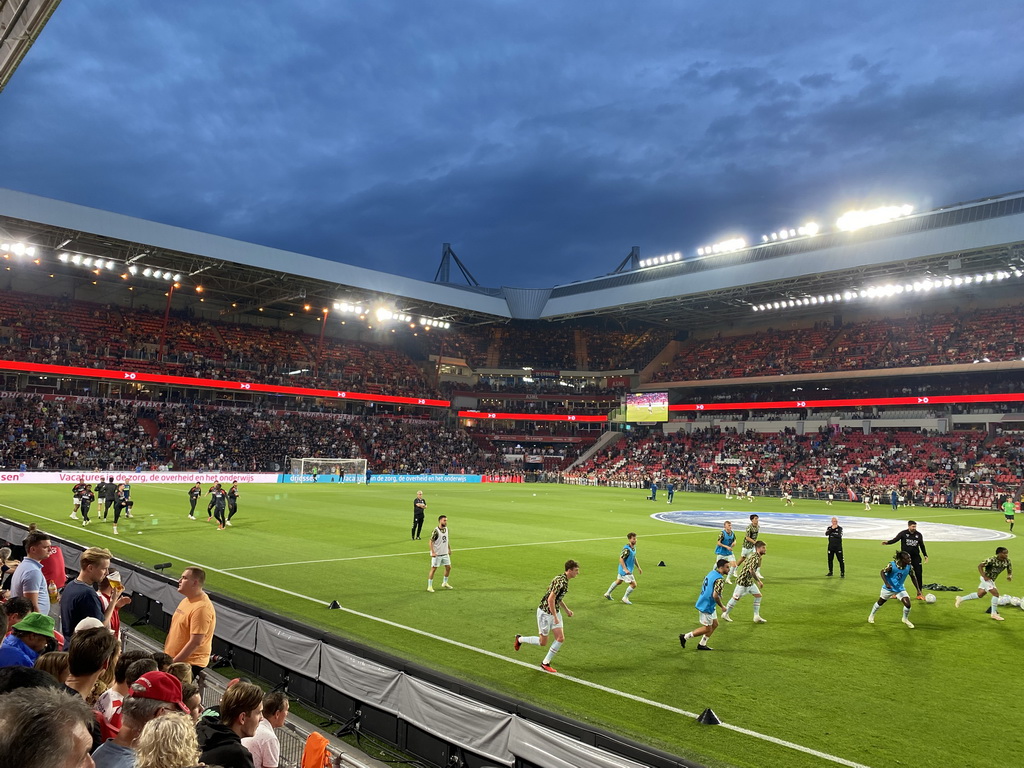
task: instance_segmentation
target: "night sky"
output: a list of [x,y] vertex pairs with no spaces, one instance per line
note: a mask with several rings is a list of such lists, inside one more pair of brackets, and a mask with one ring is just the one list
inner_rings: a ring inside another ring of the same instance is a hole
[[540,288],[611,272],[636,244],[646,256],[678,251],[691,258],[699,246],[739,235],[758,242],[762,234],[814,220],[828,228],[844,210],[905,202],[923,209],[1024,188],[1024,16],[1018,3],[765,2],[510,2],[478,0],[348,2],[300,0],[141,2],[83,0],[62,3],[0,97],[0,186],[426,280],[432,279],[447,241],[482,284]]

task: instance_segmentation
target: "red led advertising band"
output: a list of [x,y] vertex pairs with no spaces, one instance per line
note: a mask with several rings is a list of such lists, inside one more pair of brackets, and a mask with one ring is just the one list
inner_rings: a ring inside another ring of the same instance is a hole
[[776,401],[770,402],[742,402],[669,405],[669,411],[714,411],[737,410],[771,410],[840,407],[911,405],[932,405],[1007,402],[1024,402],[1024,393],[1006,394],[912,396],[906,397],[815,400]]
[[265,384],[125,371],[0,360],[0,370],[20,371],[30,373],[161,384],[228,390],[329,398],[386,403],[415,405],[448,408],[451,401],[433,399],[360,393],[345,391],[269,385]]
[[547,421],[551,422],[555,421],[574,422],[601,423],[608,420],[606,415],[572,415],[564,414],[542,415],[523,413],[506,413],[468,410],[458,412],[458,417],[482,419],[525,421],[534,421],[538,422]]

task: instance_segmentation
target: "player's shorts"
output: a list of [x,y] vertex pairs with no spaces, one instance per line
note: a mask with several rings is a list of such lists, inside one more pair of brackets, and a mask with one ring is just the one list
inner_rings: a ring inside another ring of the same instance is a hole
[[711,626],[717,619],[717,612],[713,611],[710,613],[705,613],[698,610],[700,624],[704,626]]
[[732,598],[733,600],[737,600],[748,594],[760,597],[761,595],[759,588],[755,582],[749,586],[736,585]]
[[617,579],[623,582],[628,584],[635,585],[636,581],[635,579],[635,575],[631,573],[630,574],[626,574],[618,573]]
[[744,546],[741,551],[741,557],[745,558],[746,557],[753,555],[755,551],[755,547],[748,547]]
[[883,587],[880,592],[880,599],[909,599],[909,595],[905,589],[898,592]]
[[542,636],[549,635],[553,629],[562,627],[562,617],[560,611],[553,615],[548,613],[539,607],[537,610],[537,618],[538,634]]
[[829,500],[834,500],[834,495],[833,493],[829,493],[828,496],[827,496]]
[[731,563],[735,563],[735,555],[731,552],[724,553],[720,553],[716,551],[715,554],[715,561],[716,565],[718,559],[723,559]]
[[432,557],[432,567],[449,566],[451,565],[450,556],[448,555],[440,555]]
[[1013,521],[1015,518],[1015,513],[1007,514],[1004,513],[1004,516],[1005,520],[1009,521]]
[[996,589],[995,581],[982,578],[979,584],[978,590],[982,590],[986,592]]
[[73,497],[73,504],[76,508],[81,506],[81,499],[77,497]]

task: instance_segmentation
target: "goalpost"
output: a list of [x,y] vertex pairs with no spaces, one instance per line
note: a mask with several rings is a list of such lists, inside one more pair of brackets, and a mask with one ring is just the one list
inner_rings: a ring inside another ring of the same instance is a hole
[[366,480],[367,460],[363,458],[339,458],[306,457],[302,458],[291,458],[291,475],[305,475],[312,476],[315,470],[319,482],[341,482],[365,484]]

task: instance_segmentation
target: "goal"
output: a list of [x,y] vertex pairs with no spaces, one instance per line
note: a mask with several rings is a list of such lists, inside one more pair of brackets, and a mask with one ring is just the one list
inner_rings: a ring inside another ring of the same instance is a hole
[[366,480],[367,460],[363,458],[334,458],[307,457],[303,458],[291,458],[291,475],[301,475],[313,477],[314,473],[318,476],[318,482],[340,482],[364,484]]

